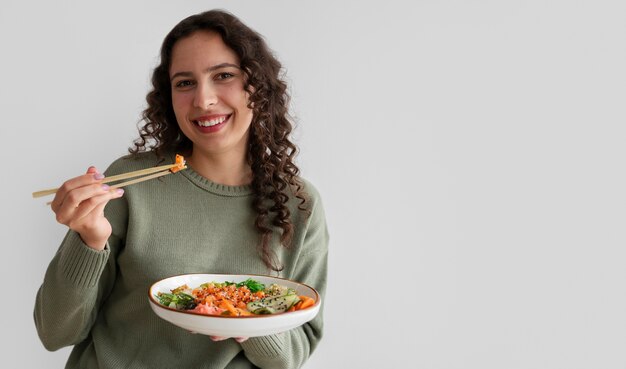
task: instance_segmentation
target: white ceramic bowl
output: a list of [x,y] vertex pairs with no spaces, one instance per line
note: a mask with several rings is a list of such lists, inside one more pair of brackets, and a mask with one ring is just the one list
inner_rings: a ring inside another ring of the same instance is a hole
[[[186,330],[207,335],[227,337],[252,337],[268,335],[286,331],[299,326],[313,319],[320,310],[321,300],[319,293],[313,288],[304,284],[286,279],[257,275],[211,274],[184,274],[163,279],[153,284],[149,290],[149,298],[150,306],[157,315],[163,319]],[[295,289],[297,294],[309,296],[315,300],[314,306],[301,310],[271,315],[237,316],[211,316],[188,311],[177,310],[160,304],[155,296],[159,292],[170,293],[174,289],[186,283],[190,288],[195,288],[204,283],[211,282],[242,282],[249,278],[256,280],[266,285],[274,283]]]

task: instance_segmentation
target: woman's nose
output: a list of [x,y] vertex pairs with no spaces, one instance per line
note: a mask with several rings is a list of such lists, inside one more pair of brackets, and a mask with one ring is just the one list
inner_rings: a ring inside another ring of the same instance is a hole
[[198,85],[195,96],[194,101],[194,106],[202,109],[206,109],[212,105],[216,104],[218,100],[216,91],[214,87],[209,83],[203,83]]

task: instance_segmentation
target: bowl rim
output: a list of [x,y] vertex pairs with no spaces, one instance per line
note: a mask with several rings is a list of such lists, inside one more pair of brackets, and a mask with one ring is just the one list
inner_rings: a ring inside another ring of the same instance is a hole
[[[178,313],[188,314],[194,316],[224,319],[263,319],[279,317],[286,313],[288,313],[292,316],[297,315],[306,314],[320,306],[321,300],[320,295],[316,289],[304,283],[295,281],[287,278],[256,274],[240,274],[218,273],[184,273],[182,274],[172,275],[161,279],[151,284],[148,290],[149,301],[156,306],[156,307]],[[315,295],[315,302],[313,306],[305,309],[291,312],[285,312],[277,314],[256,314],[248,316],[209,315],[196,312],[189,310],[180,310],[163,305],[158,302],[151,293],[156,284],[160,283],[168,279],[185,276],[192,276],[194,275],[230,276],[237,276],[260,277],[283,280],[303,286],[312,290]]]

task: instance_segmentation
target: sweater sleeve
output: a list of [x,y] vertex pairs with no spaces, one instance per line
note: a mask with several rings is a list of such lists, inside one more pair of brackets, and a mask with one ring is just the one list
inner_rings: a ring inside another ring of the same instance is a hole
[[45,348],[51,351],[67,346],[77,344],[86,338],[97,314],[97,304],[101,299],[104,290],[107,286],[112,284],[111,278],[115,277],[111,255],[111,247],[109,243],[102,251],[93,250],[83,242],[78,234],[70,230],[67,234],[58,251],[50,263],[41,286],[37,293],[34,314],[35,324],[40,338]]
[[127,208],[126,201],[122,198],[110,202],[105,209],[105,215],[112,225],[113,231],[103,251],[93,250],[83,242],[78,233],[69,230],[48,267],[43,282],[36,295],[34,314],[35,325],[39,336],[45,348],[52,351],[79,343],[87,337],[97,317],[99,305],[109,294],[113,286],[116,274],[115,256],[124,242],[121,235],[125,234]]
[[[322,337],[323,331],[323,309],[320,309],[318,315],[311,321],[301,326],[288,331],[273,335],[250,338],[241,344],[247,357],[252,363],[261,368],[270,368],[274,369],[287,368],[300,368],[306,361],[317,346]],[[297,260],[294,275],[290,278],[316,288],[320,294],[323,303],[326,289],[327,269],[328,243],[329,238],[323,209],[318,199],[312,211],[304,239],[302,251]]]

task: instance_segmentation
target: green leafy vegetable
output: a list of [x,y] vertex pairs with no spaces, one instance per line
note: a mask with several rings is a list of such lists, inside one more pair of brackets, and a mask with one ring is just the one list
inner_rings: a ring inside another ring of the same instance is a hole
[[265,289],[265,285],[253,279],[249,278],[248,279],[242,282],[238,283],[232,282],[227,282],[229,281],[222,283],[226,286],[231,285],[236,285],[236,287],[241,287],[245,286],[253,293],[260,291],[262,291]]
[[249,278],[245,281],[238,283],[237,286],[238,287],[246,286],[250,291],[254,293],[265,289],[265,285],[255,280]]

